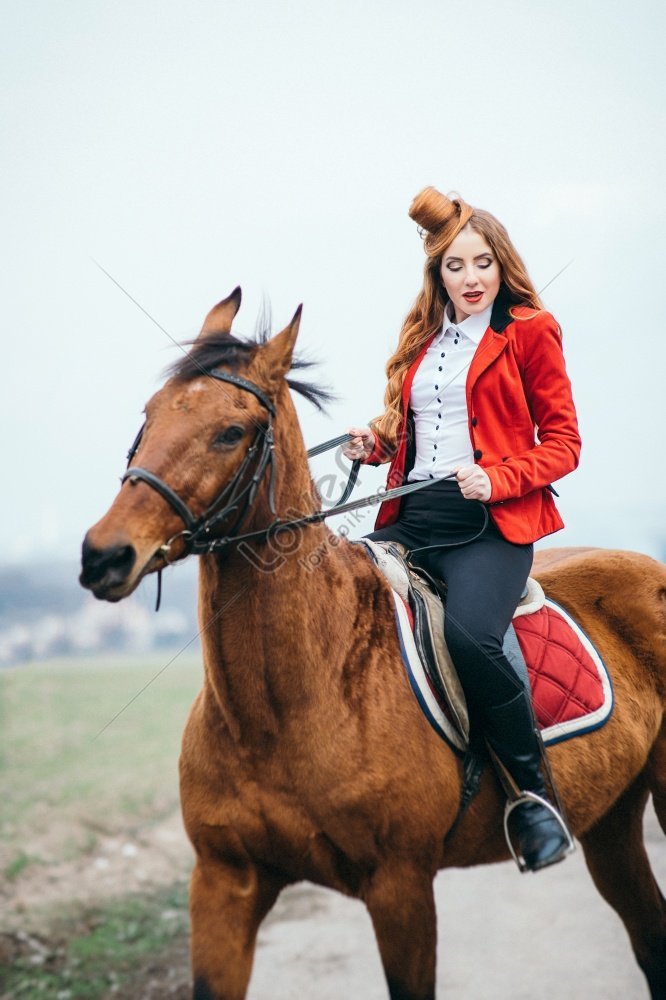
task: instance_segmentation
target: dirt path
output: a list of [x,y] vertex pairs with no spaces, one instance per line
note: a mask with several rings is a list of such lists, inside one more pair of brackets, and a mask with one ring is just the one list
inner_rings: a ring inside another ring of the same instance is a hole
[[[459,1000],[546,1000],[565,996],[570,1000],[643,1000],[648,994],[634,961],[622,925],[594,890],[580,850],[563,864],[536,876],[519,876],[512,863],[439,874],[436,884],[439,925],[438,997]],[[370,921],[362,904],[304,884],[285,892],[262,928],[248,1000],[290,1000],[302,996],[314,1000],[336,1000],[345,995],[371,1000],[386,1000],[386,992]],[[96,849],[91,855],[44,870],[29,870],[2,894],[6,924],[15,932],[29,928],[48,934],[44,908],[99,903],[122,892],[146,891],[184,877],[192,860],[177,812],[160,821],[121,837],[98,834]],[[135,1000],[157,1000],[158,996],[182,1000],[189,996],[186,935],[180,936],[169,953],[169,962],[143,966],[132,989]],[[666,883],[666,845],[651,808],[646,819],[647,845],[659,880]]]
[[[567,1000],[646,1000],[648,994],[642,975],[635,964],[623,926],[597,893],[586,870],[581,849],[562,864],[538,874],[521,876],[512,863],[439,873],[436,883],[438,918],[438,998],[449,1000],[551,1000],[567,996]],[[338,1000],[342,996],[362,996],[364,1000],[386,1000],[386,992],[371,925],[362,904],[310,887],[285,892],[263,928],[248,1000],[290,1000],[301,995],[317,1000]],[[649,850],[660,884],[666,883],[666,843],[650,808],[646,826]]]

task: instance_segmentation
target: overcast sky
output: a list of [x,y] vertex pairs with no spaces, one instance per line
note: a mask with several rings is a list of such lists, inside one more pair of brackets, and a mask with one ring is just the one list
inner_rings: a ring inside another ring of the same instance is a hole
[[[0,69],[3,85],[3,414],[2,556],[12,560],[76,553],[85,531],[108,508],[143,407],[175,351],[169,340],[92,262],[93,257],[178,341],[196,334],[209,307],[241,283],[245,298],[236,329],[251,335],[263,293],[271,298],[276,330],[304,303],[300,348],[320,361],[319,378],[341,395],[326,418],[298,400],[305,440],[310,446],[376,414],[382,407],[385,363],[421,281],[424,249],[406,210],[415,193],[429,183],[492,212],[505,224],[538,289],[572,261],[543,295],[561,326],[584,441],[580,468],[560,483],[560,508],[568,527],[547,544],[608,544],[657,552],[666,484],[663,441],[666,320],[661,312],[665,259],[664,5],[656,2],[449,3],[444,0],[343,2],[93,2],[5,4]],[[386,470],[364,470],[362,486],[367,493],[383,483]],[[331,458],[317,460],[316,473],[333,467]]]

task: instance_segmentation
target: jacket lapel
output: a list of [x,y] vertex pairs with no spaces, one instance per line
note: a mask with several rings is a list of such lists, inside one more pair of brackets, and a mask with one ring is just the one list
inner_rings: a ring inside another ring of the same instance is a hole
[[473,385],[479,377],[505,349],[508,342],[506,336],[496,332],[489,326],[483,336],[472,359],[466,381],[466,385],[468,404]]

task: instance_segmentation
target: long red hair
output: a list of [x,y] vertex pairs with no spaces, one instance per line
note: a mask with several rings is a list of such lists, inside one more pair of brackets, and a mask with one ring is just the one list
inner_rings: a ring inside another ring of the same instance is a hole
[[497,258],[500,267],[501,281],[499,294],[505,295],[513,319],[526,318],[512,315],[511,307],[521,305],[540,311],[543,305],[522,261],[511,241],[505,227],[489,212],[470,206],[458,196],[449,198],[430,186],[415,196],[408,214],[419,224],[427,256],[425,265],[423,286],[403,323],[397,347],[386,364],[387,385],[384,397],[385,411],[370,421],[370,426],[390,453],[397,447],[398,430],[403,417],[401,403],[402,386],[407,371],[425,342],[441,328],[444,318],[444,311],[449,298],[441,277],[441,260],[446,249],[465,227],[471,228],[483,237]]

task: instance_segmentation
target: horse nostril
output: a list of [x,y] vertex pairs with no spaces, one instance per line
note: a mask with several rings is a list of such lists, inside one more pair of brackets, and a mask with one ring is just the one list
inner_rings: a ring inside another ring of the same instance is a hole
[[86,539],[83,544],[82,551],[82,570],[79,581],[86,587],[104,580],[107,585],[122,582],[126,579],[134,564],[136,557],[136,553],[132,545],[116,545],[101,549],[94,548]]
[[107,568],[125,575],[130,571],[134,563],[135,557],[135,550],[130,544],[124,546],[120,546],[110,552],[107,558]]

